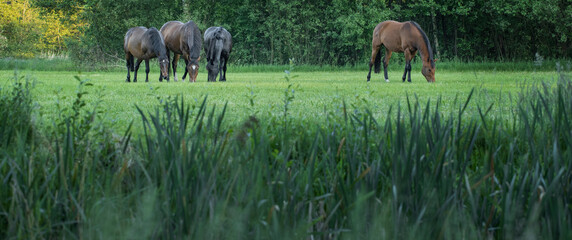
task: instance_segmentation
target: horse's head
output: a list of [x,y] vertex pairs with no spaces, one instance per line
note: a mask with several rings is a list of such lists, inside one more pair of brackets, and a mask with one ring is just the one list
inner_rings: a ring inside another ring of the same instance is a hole
[[169,78],[169,60],[166,56],[165,58],[159,58],[159,65],[161,73],[160,80],[164,79],[168,80]]
[[219,61],[209,61],[206,66],[208,73],[208,80],[209,82],[214,81],[212,82],[216,81],[216,78],[219,73]]
[[[435,82],[435,69],[436,71],[435,63],[425,63],[424,61],[422,68],[422,73],[425,77],[428,82]],[[434,61],[436,60],[431,60]]]
[[189,74],[190,82],[196,82],[196,81],[198,74],[199,68],[199,64],[200,56],[198,59],[189,61],[188,65],[186,66],[188,74]]

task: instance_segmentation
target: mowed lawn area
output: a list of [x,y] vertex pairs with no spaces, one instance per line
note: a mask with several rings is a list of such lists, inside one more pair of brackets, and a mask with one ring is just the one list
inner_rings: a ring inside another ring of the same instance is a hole
[[[288,107],[288,117],[310,123],[321,123],[329,113],[342,113],[345,105],[347,110],[358,111],[369,109],[376,118],[386,118],[391,106],[394,110],[399,104],[403,108],[407,108],[407,95],[413,101],[416,97],[423,105],[430,101],[432,105],[441,98],[439,109],[445,114],[459,108],[465,102],[473,87],[475,91],[471,100],[478,103],[468,106],[486,108],[493,104],[491,113],[498,117],[509,117],[505,111],[523,87],[544,82],[555,82],[558,77],[557,71],[467,71],[437,70],[435,84],[427,83],[417,67],[412,70],[412,83],[401,82],[402,71],[393,69],[389,73],[390,83],[383,81],[383,74],[372,74],[371,82],[366,81],[367,71],[292,71],[288,74],[284,71],[242,71],[234,72],[232,66],[228,68],[227,82],[206,82],[207,72],[202,67],[196,83],[181,82],[183,68],[179,67],[179,82],[158,82],[158,69],[152,68],[148,83],[144,82],[144,67],[139,70],[139,81],[135,83],[125,83],[126,71],[100,72],[87,72],[45,71],[22,70],[17,72],[18,78],[35,80],[36,84],[33,95],[40,108],[42,119],[47,121],[56,116],[58,102],[62,107],[70,106],[75,98],[79,83],[76,77],[94,85],[83,87],[88,92],[81,97],[89,104],[99,103],[99,108],[120,132],[133,120],[136,125],[140,123],[136,106],[149,111],[161,101],[178,96],[183,97],[188,105],[199,107],[206,96],[209,109],[215,105],[215,111],[221,111],[226,103],[225,124],[239,124],[250,115],[255,115],[262,120],[285,115],[286,91],[290,100]],[[14,79],[15,71],[3,70],[0,74],[0,86],[8,87]]]

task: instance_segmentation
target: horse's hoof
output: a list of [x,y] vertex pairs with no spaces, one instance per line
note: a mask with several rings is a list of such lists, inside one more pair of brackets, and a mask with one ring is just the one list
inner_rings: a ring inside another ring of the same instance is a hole
[[385,81],[389,83],[389,79],[385,79]]

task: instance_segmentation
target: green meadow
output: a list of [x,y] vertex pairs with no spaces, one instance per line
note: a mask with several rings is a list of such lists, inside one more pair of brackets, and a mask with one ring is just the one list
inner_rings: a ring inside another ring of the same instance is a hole
[[226,82],[206,83],[206,72],[201,71],[197,82],[159,82],[156,66],[152,68],[148,84],[140,71],[138,83],[127,83],[120,65],[97,71],[70,71],[65,60],[50,66],[49,62],[29,60],[13,66],[20,70],[0,69],[0,181],[0,238],[5,239],[484,239],[570,239],[572,235],[572,131],[572,82],[569,63],[540,68],[528,63],[442,63],[437,66],[436,83],[426,83],[415,63],[411,83],[401,83],[402,66],[395,64],[390,69],[390,82],[386,83],[380,74],[373,75],[371,82],[366,82],[367,69],[363,67],[299,66],[229,66]]
[[87,104],[99,103],[106,117],[115,123],[118,130],[124,130],[131,121],[139,122],[136,106],[146,109],[160,104],[161,100],[178,96],[196,108],[206,96],[210,105],[215,106],[220,110],[227,105],[226,123],[239,124],[251,114],[263,119],[279,117],[284,114],[285,92],[289,91],[288,115],[301,122],[320,123],[331,110],[340,110],[344,102],[351,111],[358,111],[367,107],[376,118],[385,118],[390,107],[405,104],[407,97],[416,98],[421,102],[442,100],[443,112],[455,110],[467,97],[473,88],[476,92],[474,100],[481,106],[495,104],[499,114],[495,117],[504,117],[499,109],[508,108],[512,102],[510,98],[527,86],[545,82],[552,83],[559,77],[556,71],[540,70],[498,70],[486,71],[486,66],[476,66],[482,69],[458,71],[450,69],[438,71],[436,84],[427,83],[417,67],[412,70],[412,83],[401,82],[402,70],[394,67],[389,71],[390,83],[383,81],[383,74],[372,74],[372,82],[366,82],[367,69],[348,68],[334,71],[326,71],[320,68],[295,67],[291,70],[289,66],[229,67],[227,82],[207,83],[205,70],[201,71],[197,83],[181,82],[183,66],[179,66],[179,82],[158,82],[158,70],[154,65],[149,75],[149,82],[144,81],[145,74],[143,68],[139,70],[139,81],[135,83],[125,83],[126,72],[117,67],[111,71],[82,72],[62,71],[4,70],[0,72],[0,78],[4,86],[10,84],[16,73],[19,78],[35,79],[34,97],[42,111],[42,117],[49,120],[57,115],[56,104],[69,105],[78,90],[79,81],[85,81],[93,84],[82,89],[87,92],[83,97]]

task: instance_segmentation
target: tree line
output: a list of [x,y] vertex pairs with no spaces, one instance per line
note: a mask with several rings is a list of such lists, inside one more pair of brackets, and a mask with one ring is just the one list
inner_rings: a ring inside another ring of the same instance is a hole
[[[144,0],[11,0],[0,0],[2,5],[0,25],[0,51],[2,56],[15,56],[27,51],[33,55],[43,51],[69,53],[72,58],[81,61],[106,61],[123,58],[122,45],[125,32],[132,26],[160,27],[169,20],[195,21],[202,31],[211,26],[223,26],[233,34],[234,46],[230,61],[236,64],[287,64],[290,58],[295,58],[298,63],[321,65],[347,65],[364,64],[370,59],[372,31],[379,22],[390,19],[401,21],[414,20],[423,28],[429,37],[437,58],[448,60],[477,61],[490,60],[533,60],[536,54],[548,58],[570,58],[572,54],[572,0],[510,0],[506,1],[486,0],[328,0],[216,0],[174,0],[166,1]],[[52,31],[52,35],[63,34],[55,44],[31,44],[47,42],[49,23],[33,31],[24,22],[25,17],[6,17],[14,6],[23,2],[37,13],[36,17],[43,21],[58,22],[62,31]],[[22,42],[30,44],[23,47]]]

